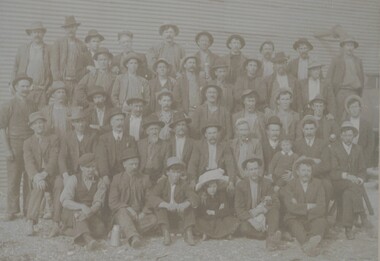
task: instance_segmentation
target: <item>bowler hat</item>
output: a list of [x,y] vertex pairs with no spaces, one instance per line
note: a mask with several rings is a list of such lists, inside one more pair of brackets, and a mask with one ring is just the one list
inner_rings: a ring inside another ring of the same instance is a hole
[[185,163],[178,158],[174,156],[175,157],[169,157],[167,160],[166,165],[166,169],[168,169],[174,166],[181,166],[182,168],[186,168],[186,167]]
[[214,39],[211,33],[210,33],[206,31],[204,31],[197,33],[197,35],[195,37],[195,41],[198,45],[198,41],[199,39],[202,35],[206,35],[209,39],[209,44],[211,47],[212,43],[213,45]]
[[159,34],[162,35],[165,30],[170,27],[172,27],[174,29],[176,37],[179,33],[179,29],[178,26],[174,24],[169,22],[166,22],[162,24],[159,28]]
[[278,126],[282,127],[282,125],[281,121],[278,116],[272,116],[267,120],[266,125],[266,126],[275,124],[276,125],[280,125]]
[[131,37],[129,38],[133,38],[133,33],[129,31],[121,31],[123,32],[119,32],[118,35],[118,40],[120,40],[121,36],[125,35],[126,36]]
[[84,108],[77,106],[79,107],[73,107],[71,110],[71,114],[68,118],[73,121],[76,120],[85,119],[88,115],[86,111],[84,110],[82,109]]
[[343,39],[340,42],[340,47],[343,47],[345,43],[351,42],[354,43],[354,47],[355,49],[358,48],[359,44],[353,37],[347,37]]
[[99,86],[93,86],[89,88],[90,90],[88,91],[87,98],[89,101],[93,101],[94,94],[95,95],[100,94],[106,97],[107,99],[107,95],[108,96],[103,87]]
[[200,176],[199,177],[198,182],[196,185],[195,190],[198,191],[206,184],[209,182],[214,181],[222,183],[226,183],[229,181],[229,177],[224,175],[224,170],[220,168],[216,169],[215,169],[207,171]]
[[96,166],[96,162],[95,160],[96,158],[94,153],[86,153],[79,157],[78,161],[78,165],[83,167],[87,167]]
[[157,67],[159,63],[165,63],[167,65],[168,69],[168,71],[170,71],[172,66],[171,65],[167,60],[163,58],[159,58],[159,59],[155,61],[152,67],[154,72],[155,70],[156,72]]
[[178,123],[184,121],[187,123],[185,124],[190,124],[192,120],[190,120],[192,119],[188,117],[184,114],[186,113],[180,112],[176,112],[173,116],[172,122],[169,125],[169,127],[173,129],[176,125]]
[[127,68],[126,64],[130,61],[128,60],[135,59],[140,65],[141,61],[140,58],[136,53],[132,52],[128,53],[126,57],[124,59],[122,63],[125,68]]
[[101,54],[106,54],[109,58],[110,59],[114,58],[113,57],[113,54],[109,52],[109,50],[108,49],[104,47],[100,47],[95,53],[93,57],[95,61],[96,59],[97,61],[98,56]]
[[284,63],[288,61],[288,56],[286,56],[284,52],[277,52],[273,58],[272,57],[272,62],[276,64],[277,62],[277,64]]
[[131,105],[135,102],[142,102],[144,104],[148,103],[140,96],[133,96],[135,97],[131,97],[126,100],[127,104],[127,105]]
[[29,81],[30,85],[33,83],[33,79],[25,74],[26,73],[21,73],[17,75],[16,75],[15,79],[12,81],[12,85],[14,89],[15,87],[15,86],[18,82],[22,80],[26,80]]
[[92,37],[99,37],[101,42],[102,40],[103,42],[104,38],[100,33],[99,34],[97,30],[93,29],[92,29],[90,30],[89,30],[87,35],[84,40],[86,44],[87,43],[88,43]]
[[64,82],[62,81],[54,81],[51,86],[48,90],[47,92],[47,96],[50,97],[58,90],[62,89],[66,91],[66,86]]
[[129,159],[135,158],[139,158],[140,157],[138,152],[136,148],[128,148],[122,151],[120,160],[123,162]]
[[221,131],[222,130],[222,126],[217,122],[213,120],[212,120],[208,122],[202,127],[201,132],[203,135],[207,129],[211,127],[215,127],[219,130],[217,131]]
[[309,60],[308,67],[309,71],[310,69],[324,66],[325,65],[320,62],[316,60],[311,60],[310,62]]
[[362,103],[362,100],[360,96],[353,94],[351,95],[349,95],[345,100],[344,106],[346,111],[348,112],[349,110],[349,103],[353,100],[358,101],[361,107]]
[[309,165],[314,166],[315,163],[313,158],[307,157],[303,155],[303,156],[300,157],[293,163],[292,170],[294,174],[297,169],[301,164],[305,164]]
[[243,64],[243,68],[245,68],[249,62],[254,61],[256,62],[258,68],[257,69],[261,68],[262,63],[259,59],[254,57],[249,57],[251,58],[246,59]]
[[118,115],[123,115],[125,119],[126,115],[123,111],[122,113],[122,110],[119,108],[114,107],[110,109],[107,116],[107,122],[110,122],[112,117]]
[[143,126],[142,124],[143,129],[147,129],[149,126],[153,125],[157,125],[161,128],[165,126],[165,123],[159,120],[159,119],[156,114],[151,114],[151,115],[144,119]]
[[241,50],[245,45],[245,40],[241,35],[237,34],[233,34],[229,36],[226,42],[226,44],[227,48],[232,49],[229,46],[230,42],[234,39],[238,39],[240,41],[241,45]]
[[340,129],[341,131],[342,132],[346,130],[352,130],[354,132],[354,136],[357,136],[358,132],[358,129],[349,121],[344,121],[342,124]]
[[36,111],[38,112],[34,112],[30,114],[29,115],[28,120],[28,125],[30,126],[37,120],[41,119],[45,121],[46,123],[46,119],[41,111]]
[[298,39],[298,40],[294,42],[293,47],[294,50],[297,50],[299,46],[299,45],[304,44],[308,46],[309,50],[309,51],[313,50],[313,45],[309,42],[307,38],[302,38]]
[[242,168],[245,169],[246,169],[248,163],[252,163],[257,162],[259,166],[262,166],[263,161],[262,160],[262,159],[255,157],[247,159],[246,160],[242,162]]
[[81,24],[77,22],[74,16],[66,16],[65,19],[64,25],[61,26],[64,28],[65,28],[73,26],[78,26]]
[[47,30],[43,25],[42,22],[36,21],[38,22],[35,22],[31,23],[30,27],[25,30],[28,35],[30,35],[33,30],[42,30],[45,34]]

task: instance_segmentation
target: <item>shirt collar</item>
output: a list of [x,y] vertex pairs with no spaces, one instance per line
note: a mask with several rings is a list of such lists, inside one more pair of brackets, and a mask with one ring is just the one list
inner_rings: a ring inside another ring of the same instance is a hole
[[347,151],[351,151],[352,146],[352,142],[350,145],[346,145],[343,141],[342,143],[343,145],[346,150]]
[[293,155],[293,151],[291,151],[287,153],[283,151],[280,152],[284,155],[289,155],[289,156]]
[[118,132],[113,131],[113,135],[116,141],[117,140],[120,138],[122,139],[123,135],[122,131],[121,133],[116,133]]

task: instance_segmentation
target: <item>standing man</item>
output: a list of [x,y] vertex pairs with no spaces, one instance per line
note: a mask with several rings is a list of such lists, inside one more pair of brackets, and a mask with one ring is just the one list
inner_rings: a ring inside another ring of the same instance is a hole
[[228,66],[228,70],[226,80],[228,83],[235,84],[237,77],[241,75],[244,70],[244,63],[247,59],[240,50],[245,47],[245,40],[242,36],[237,34],[234,34],[227,38],[226,45],[229,50],[230,48],[230,53],[224,56],[223,58],[226,63]]
[[299,80],[303,80],[308,78],[308,72],[309,56],[309,52],[313,50],[313,45],[305,38],[299,38],[293,45],[293,49],[298,52],[299,56],[299,57],[290,61],[288,65],[288,72],[292,75],[297,79]]
[[91,70],[95,70],[96,67],[94,66],[96,65],[94,61],[95,61],[94,57],[96,53],[100,47],[101,42],[104,41],[104,37],[96,30],[94,29],[90,29],[92,30],[89,30],[87,35],[84,40],[84,41],[87,46],[87,52],[89,67],[92,67]]
[[7,170],[7,208],[4,221],[10,221],[14,219],[16,214],[20,212],[20,183],[23,176],[23,211],[25,215],[27,211],[28,181],[27,175],[23,174],[25,171],[23,155],[23,144],[26,139],[30,137],[33,133],[28,124],[28,118],[29,114],[37,110],[37,105],[30,100],[28,98],[33,80],[25,74],[20,74],[13,80],[12,84],[15,96],[7,102],[2,105],[0,111],[0,135],[5,151]]
[[80,24],[76,21],[74,16],[67,16],[65,19],[65,24],[61,26],[65,29],[66,36],[57,40],[51,47],[51,55],[50,60],[53,79],[55,81],[64,81],[67,88],[68,103],[70,104],[74,103],[73,99],[74,91],[78,82],[87,72],[87,67],[90,63],[90,62],[86,53],[88,52],[87,47],[83,42],[76,37],[76,32]]
[[40,109],[47,104],[46,91],[52,80],[50,65],[50,56],[48,46],[42,41],[47,30],[42,24],[41,22],[33,22],[30,27],[25,32],[31,37],[31,41],[23,45],[18,49],[14,63],[12,80],[14,80],[17,75],[23,73],[27,75],[33,79],[33,84],[30,97],[37,105],[39,110]]
[[341,120],[343,115],[344,109],[344,104],[345,100],[348,96],[353,94],[357,95],[361,97],[364,86],[364,76],[363,67],[361,59],[354,55],[354,51],[359,45],[357,41],[352,38],[346,38],[340,41],[340,46],[342,50],[340,54],[332,59],[326,78],[330,81],[332,87],[336,98],[337,110],[337,120]]
[[216,54],[212,53],[209,49],[212,45],[214,41],[212,34],[206,31],[202,31],[197,34],[195,38],[195,42],[196,42],[199,48],[199,51],[195,53],[195,55],[200,63],[200,69],[201,77],[204,78],[208,83],[211,79],[210,70],[214,65],[217,59],[219,58]]
[[274,43],[271,41],[266,41],[261,44],[260,49],[259,49],[262,56],[262,65],[258,73],[258,75],[264,78],[268,78],[267,77],[272,75],[274,72],[272,60],[275,48]]
[[179,74],[181,66],[181,60],[186,56],[184,48],[179,44],[175,42],[175,38],[179,33],[179,29],[177,25],[170,23],[165,23],[159,27],[159,33],[164,41],[152,47],[148,50],[146,55],[148,62],[149,67],[152,68],[154,63],[160,58],[164,58],[172,65],[172,69],[170,73],[171,76],[177,78]]

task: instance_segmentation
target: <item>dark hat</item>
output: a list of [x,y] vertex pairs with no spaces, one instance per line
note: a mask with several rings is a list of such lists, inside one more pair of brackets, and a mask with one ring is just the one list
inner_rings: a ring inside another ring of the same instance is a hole
[[79,157],[78,161],[78,165],[84,167],[89,167],[96,166],[96,158],[94,153],[86,153]]
[[110,109],[107,116],[107,122],[110,122],[112,117],[118,115],[123,115],[125,119],[126,115],[123,111],[122,113],[122,110],[119,108],[114,107]]
[[93,58],[96,60],[97,60],[97,59],[100,54],[104,54],[108,55],[109,59],[112,59],[113,58],[113,54],[109,52],[109,50],[108,49],[104,47],[100,47],[95,53]]
[[176,37],[179,33],[179,29],[178,26],[174,24],[169,22],[166,22],[162,24],[159,28],[159,34],[162,35],[164,31],[165,30],[169,27],[172,27],[174,29]]
[[68,118],[73,121],[73,120],[77,120],[84,119],[88,117],[87,111],[83,110],[83,108],[78,106],[79,107],[72,107],[71,110],[71,114]]
[[353,100],[358,101],[361,107],[362,103],[362,100],[360,96],[353,94],[351,95],[349,95],[345,100],[344,106],[346,111],[348,112],[349,111],[349,107],[348,104]]
[[247,89],[243,91],[241,96],[241,100],[244,101],[244,98],[247,96],[251,95],[251,94],[255,96],[256,103],[257,102],[258,102],[260,98],[259,94],[257,93],[258,92],[252,89]]
[[229,36],[226,42],[226,44],[227,48],[232,49],[229,46],[229,45],[233,38],[234,39],[239,39],[239,40],[241,44],[241,50],[245,45],[245,40],[241,35],[237,34],[233,34]]
[[133,38],[133,33],[129,31],[122,31],[118,33],[118,40],[120,40],[121,36],[125,35],[126,36],[131,37],[129,38]]
[[29,115],[28,119],[29,119],[28,124],[29,126],[33,125],[31,124],[37,120],[41,119],[45,121],[46,123],[46,119],[41,111],[36,111],[38,112],[34,112]]
[[309,60],[308,67],[309,70],[315,68],[324,66],[325,65],[320,62],[316,60],[311,60],[310,62]]
[[122,63],[125,68],[127,68],[126,64],[130,61],[129,60],[133,59],[137,60],[137,61],[140,65],[141,61],[140,58],[136,53],[132,52],[128,53],[126,57],[124,59]]
[[298,39],[298,40],[294,42],[293,47],[294,50],[298,50],[296,49],[300,46],[299,45],[303,44],[307,45],[310,51],[313,50],[313,45],[309,42],[307,38],[302,38]]
[[208,84],[210,85],[207,85],[203,87],[202,86],[201,92],[201,96],[204,100],[206,99],[205,95],[206,93],[209,88],[215,88],[217,90],[218,94],[218,99],[220,100],[222,95],[222,91],[221,87],[218,86],[213,84]]
[[173,99],[173,93],[169,90],[167,88],[163,88],[163,89],[156,93],[156,99],[157,101],[161,99],[160,98],[164,95],[167,95],[171,97],[172,101]]
[[187,123],[185,124],[190,124],[192,120],[190,120],[192,119],[188,117],[184,114],[186,113],[180,112],[176,112],[173,116],[172,123],[169,124],[169,127],[173,129],[174,127],[175,129],[176,124],[180,122],[184,121]]
[[131,97],[126,100],[127,104],[127,105],[131,105],[135,102],[142,102],[144,104],[148,103],[140,96],[139,97],[135,96],[137,97]]
[[305,164],[309,165],[314,166],[315,163],[313,158],[307,157],[303,155],[304,156],[299,157],[294,163],[292,169],[292,170],[294,174],[296,170],[301,164]]
[[198,41],[199,39],[202,35],[206,35],[209,38],[210,46],[213,44],[214,40],[213,36],[211,35],[212,34],[206,31],[201,31],[203,32],[199,32],[195,37],[195,41],[198,45]]
[[246,59],[243,64],[243,68],[245,68],[249,62],[254,61],[257,63],[258,69],[261,67],[262,63],[259,59],[254,57],[249,57],[251,58]]
[[159,120],[158,116],[155,114],[151,114],[151,115],[144,119],[143,126],[142,124],[143,129],[147,129],[149,126],[153,125],[157,125],[161,128],[165,126],[165,123]]
[[167,65],[168,69],[168,71],[170,71],[172,66],[167,60],[163,58],[159,58],[159,59],[155,61],[152,67],[154,72],[155,70],[156,72],[157,67],[159,63],[165,63]]
[[343,39],[340,42],[340,47],[343,47],[345,43],[351,42],[355,44],[354,45],[355,49],[358,48],[359,44],[353,37],[347,37]]
[[242,162],[242,168],[245,169],[246,169],[248,163],[252,163],[257,162],[259,166],[262,166],[263,161],[262,160],[262,159],[255,157],[247,159],[246,160]]
[[212,127],[216,127],[219,131],[222,130],[222,126],[217,122],[213,120],[212,120],[208,122],[202,127],[201,132],[203,135],[207,129],[207,128]]
[[195,59],[197,68],[199,68],[199,62],[197,57],[193,55],[188,55],[182,59],[181,62],[181,68],[184,68],[184,64],[186,63],[188,59]]
[[358,129],[349,121],[344,121],[342,124],[340,129],[341,131],[342,132],[346,130],[353,130],[354,134],[354,136],[357,136],[358,134]]
[[97,30],[93,29],[91,30],[89,30],[87,35],[84,40],[86,44],[87,43],[88,43],[92,37],[99,37],[101,42],[102,40],[103,42],[104,38],[100,33],[99,34]]
[[16,75],[15,79],[12,81],[12,85],[14,89],[16,84],[17,85],[18,82],[22,80],[28,80],[30,82],[30,86],[33,82],[33,79],[25,74],[26,73],[21,73],[17,75]]
[[293,98],[293,93],[292,89],[289,88],[289,87],[286,87],[282,88],[276,89],[273,95],[273,98],[274,96],[276,101],[282,93],[283,94],[289,93]]
[[277,52],[273,58],[272,57],[272,62],[275,63],[282,63],[287,62],[289,57],[284,54],[286,53],[282,52],[278,52],[278,54]]
[[224,170],[220,168],[217,169],[209,170],[204,173],[200,176],[199,177],[198,182],[196,185],[195,190],[198,191],[206,184],[212,181],[220,183],[226,183],[229,181],[229,177],[224,175]]
[[212,78],[216,78],[215,71],[220,68],[228,68],[228,65],[227,64],[223,59],[219,58],[215,61],[215,63],[211,68],[210,73]]
[[78,26],[81,24],[77,22],[74,16],[67,16],[65,17],[65,21],[64,25],[61,26],[64,28],[65,28],[73,26]]
[[46,28],[45,28],[41,22],[38,21],[36,22],[31,23],[30,27],[26,29],[26,32],[29,36],[33,30],[42,30],[45,34],[47,30]]
[[259,50],[261,54],[263,47],[265,44],[269,44],[273,46],[273,51],[274,49],[274,43],[271,41],[265,41],[260,45],[260,49]]
[[281,121],[278,116],[271,116],[267,121],[266,126],[271,125],[273,124],[278,125],[281,127],[282,127],[282,125]]
[[167,160],[166,165],[166,169],[168,169],[174,166],[181,166],[182,168],[186,168],[186,164],[178,158],[174,156],[175,157],[169,157]]
[[319,101],[321,101],[325,103],[326,105],[326,99],[324,99],[324,98],[321,94],[317,94],[309,103],[311,106],[314,102]]
[[89,101],[93,101],[93,96],[97,94],[100,94],[106,97],[107,98],[108,96],[103,87],[99,86],[93,86],[89,88],[90,90],[88,91],[87,98]]
[[319,124],[318,121],[314,115],[305,115],[301,121],[300,126],[302,126],[303,127],[306,121],[312,121],[318,129]]
[[58,90],[63,89],[67,92],[66,86],[64,82],[62,81],[54,81],[51,86],[48,90],[47,92],[47,96],[50,97]]
[[136,148],[128,148],[122,151],[120,161],[123,162],[129,159],[136,158],[140,158],[139,154]]

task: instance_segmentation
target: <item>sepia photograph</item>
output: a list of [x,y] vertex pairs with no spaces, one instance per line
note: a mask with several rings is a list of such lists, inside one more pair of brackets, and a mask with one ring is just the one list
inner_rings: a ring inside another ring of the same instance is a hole
[[328,261],[375,261],[379,259],[379,152],[380,0],[37,0],[0,0],[0,177],[0,261],[107,261],[230,261],[234,260],[283,261],[323,260]]

